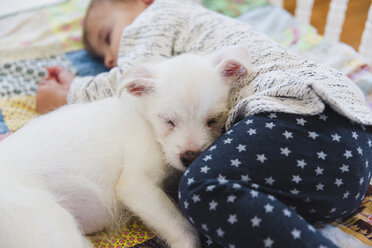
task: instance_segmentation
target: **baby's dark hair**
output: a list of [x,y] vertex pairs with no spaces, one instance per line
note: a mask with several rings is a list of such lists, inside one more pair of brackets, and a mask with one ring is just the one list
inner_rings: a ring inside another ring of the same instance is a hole
[[94,7],[99,4],[107,2],[112,3],[116,2],[119,3],[133,2],[135,0],[91,0],[91,1],[87,9],[84,20],[83,21],[83,43],[86,50],[89,55],[93,57],[102,59],[102,57],[92,46],[89,41],[88,36],[89,34],[87,30],[87,18],[93,8]]

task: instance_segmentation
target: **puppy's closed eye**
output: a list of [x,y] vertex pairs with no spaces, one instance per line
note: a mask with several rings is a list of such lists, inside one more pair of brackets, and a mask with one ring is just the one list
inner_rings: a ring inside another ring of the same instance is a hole
[[175,125],[174,121],[170,120],[169,119],[166,123],[169,127],[174,128],[175,126]]
[[206,120],[206,125],[209,127],[211,127],[217,124],[218,122],[217,118],[215,117],[211,118],[210,118]]
[[164,115],[160,114],[157,116],[160,118],[161,122],[162,122],[171,130],[175,128],[176,127],[176,123],[175,119],[168,115]]

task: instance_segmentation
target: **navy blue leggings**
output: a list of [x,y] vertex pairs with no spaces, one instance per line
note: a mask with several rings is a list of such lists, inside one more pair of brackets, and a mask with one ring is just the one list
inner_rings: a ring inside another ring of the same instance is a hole
[[182,211],[193,225],[198,229],[204,238],[203,247],[225,247],[229,248],[264,247],[292,247],[296,248],[307,247],[337,247],[332,242],[321,235],[314,227],[348,216],[360,205],[365,194],[371,177],[372,155],[372,136],[369,128],[354,124],[327,107],[321,115],[308,116],[280,113],[265,113],[247,117],[236,124],[198,157],[190,166],[181,179],[179,190],[179,200]]

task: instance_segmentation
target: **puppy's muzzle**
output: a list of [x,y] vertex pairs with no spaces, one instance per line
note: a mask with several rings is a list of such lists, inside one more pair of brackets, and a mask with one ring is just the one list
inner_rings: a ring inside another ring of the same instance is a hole
[[190,151],[190,150],[185,152],[180,155],[180,159],[184,166],[187,167],[191,164],[194,159],[200,154],[200,151]]

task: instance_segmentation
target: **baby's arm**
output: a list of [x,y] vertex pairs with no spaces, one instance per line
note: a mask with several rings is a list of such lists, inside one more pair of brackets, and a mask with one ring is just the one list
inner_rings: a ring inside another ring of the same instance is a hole
[[94,77],[81,77],[75,76],[66,70],[60,67],[47,67],[48,75],[40,83],[36,95],[36,109],[39,113],[44,114],[56,109],[61,106],[65,105],[67,103],[89,102],[109,97],[113,95],[115,91],[119,69],[115,68],[107,73],[102,73]]
[[110,97],[114,95],[120,78],[121,73],[120,68],[116,67],[107,72],[101,73],[93,77],[75,77],[70,86],[67,96],[67,103],[69,104],[85,102],[90,102]]

